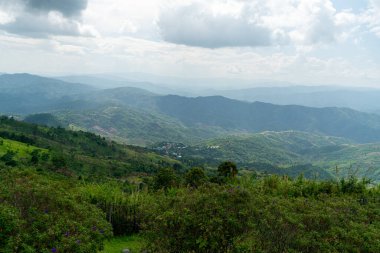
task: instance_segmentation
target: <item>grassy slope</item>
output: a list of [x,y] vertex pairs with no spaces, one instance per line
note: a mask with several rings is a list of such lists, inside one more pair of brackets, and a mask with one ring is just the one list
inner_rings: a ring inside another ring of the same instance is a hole
[[[14,151],[18,151],[19,155],[25,157],[31,152],[32,146],[48,150],[50,155],[50,160],[47,165],[53,166],[52,161],[54,156],[63,157],[67,164],[60,167],[70,168],[71,171],[81,175],[110,176],[123,177],[136,172],[153,172],[161,167],[172,166],[179,163],[169,158],[162,157],[142,148],[122,145],[110,141],[90,133],[69,131],[61,128],[51,128],[34,125],[4,118],[0,118],[0,136],[5,140],[3,144],[3,151],[7,147]],[[26,160],[24,165],[28,165]]]
[[30,145],[20,142],[7,139],[0,138],[0,157],[7,153],[7,151],[12,151],[16,152],[15,157],[14,157],[16,161],[25,161],[30,160],[31,156],[30,154],[35,150],[39,150],[41,152],[48,152],[48,150],[47,149],[43,149]]
[[140,252],[144,244],[144,240],[139,236],[138,235],[134,235],[132,236],[116,237],[105,243],[105,247],[102,253],[119,253],[124,249],[128,249],[132,251],[133,252]]

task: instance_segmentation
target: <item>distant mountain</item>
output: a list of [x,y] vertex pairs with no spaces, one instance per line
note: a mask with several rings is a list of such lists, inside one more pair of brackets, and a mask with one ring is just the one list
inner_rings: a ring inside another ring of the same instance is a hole
[[76,130],[90,131],[120,142],[130,144],[142,146],[152,145],[157,142],[166,141],[171,141],[191,143],[215,137],[228,132],[216,127],[212,128],[206,128],[188,127],[184,125],[176,119],[163,114],[151,111],[140,110],[133,108],[111,107],[100,108],[93,110],[74,110],[54,112],[54,115],[48,114],[36,114],[28,116],[24,120],[27,122],[50,126],[60,126]]
[[12,75],[6,74],[0,76],[0,113],[6,113],[25,114],[39,112],[44,112],[49,110],[67,108],[65,109],[82,107],[85,105],[81,102],[69,98],[74,95],[87,93],[96,90],[92,87],[87,85],[80,84],[66,83],[62,81],[28,74],[14,74]]
[[120,87],[118,88],[99,90],[85,94],[75,96],[76,99],[86,101],[89,103],[96,101],[96,103],[100,104],[107,107],[112,106],[123,106],[136,108],[146,110],[153,110],[156,106],[156,99],[159,95],[156,94],[143,89],[132,87]]
[[[234,133],[256,133],[266,131],[284,131],[293,130],[347,138],[362,143],[376,142],[380,140],[380,116],[356,111],[351,109],[341,108],[314,108],[294,105],[284,106],[259,102],[249,103],[217,96],[213,97],[203,97],[193,98],[169,95],[165,96],[159,96],[136,88],[119,88],[115,89],[104,90],[86,95],[88,101],[96,101],[100,104],[97,108],[89,110],[66,110],[58,113],[65,124],[71,124],[115,138],[121,138],[124,142],[137,144],[168,140],[184,142],[219,136],[219,134]],[[102,131],[105,129],[113,129],[113,131]]]
[[[86,129],[128,142],[145,145],[157,141],[178,139],[181,141],[205,139],[228,133],[255,133],[265,131],[283,131],[294,130],[347,138],[355,141],[364,143],[380,141],[380,116],[373,114],[363,113],[349,109],[332,107],[326,108],[316,108],[294,105],[277,105],[259,102],[250,103],[226,98],[221,96],[199,97],[187,97],[172,95],[161,96],[143,89],[132,87],[122,87],[102,90],[83,84],[68,83],[58,80],[25,74],[0,75],[0,112],[8,114],[20,114],[53,113],[64,126],[73,125],[80,128]],[[321,88],[315,87],[315,92],[319,92]],[[295,90],[306,89],[294,87]]]
[[373,142],[380,141],[380,116],[372,114],[363,113],[349,109],[339,108],[314,108],[294,105],[284,106],[260,102],[248,103],[217,96],[211,97],[207,97],[189,98],[177,96],[164,96],[158,98],[158,107],[161,112],[178,119],[187,126],[220,127],[226,130],[235,131],[257,132],[268,131],[280,131],[293,130],[317,133],[333,136],[344,137],[360,142]]
[[76,76],[70,76],[56,77],[56,79],[71,83],[81,83],[93,86],[100,89],[110,89],[124,87],[130,87],[144,89],[154,93],[166,95],[169,94],[183,94],[183,92],[180,92],[165,85],[154,83],[147,81],[132,80],[125,78],[115,76],[91,75],[78,75]]
[[34,75],[26,74],[6,74],[0,76],[0,92],[8,94],[43,94],[48,97],[55,98],[64,96],[77,94],[84,93],[95,90],[94,88],[89,85],[82,84],[76,83],[69,83],[54,79]]
[[289,87],[264,87],[236,90],[226,90],[222,91],[218,90],[210,90],[205,92],[205,94],[212,95],[219,95],[234,99],[251,102],[259,101],[283,105],[300,105],[314,107],[345,107],[367,112],[375,112],[376,110],[380,110],[380,89],[370,88],[327,86],[291,86]]
[[[267,81],[252,81],[239,79],[207,78],[186,78],[168,77],[143,73],[127,73],[125,74],[118,74],[58,77],[58,79],[69,82],[90,84],[100,88],[131,87],[142,88],[158,94],[167,95],[176,95],[193,97],[200,96],[222,96],[233,99],[250,102],[264,102],[282,105],[300,105],[312,107],[344,107],[366,112],[375,112],[380,111],[380,105],[378,102],[380,98],[380,89],[364,87],[349,87],[329,85],[321,86],[315,86],[299,85],[285,82]],[[251,87],[249,88],[231,89],[230,87]]]

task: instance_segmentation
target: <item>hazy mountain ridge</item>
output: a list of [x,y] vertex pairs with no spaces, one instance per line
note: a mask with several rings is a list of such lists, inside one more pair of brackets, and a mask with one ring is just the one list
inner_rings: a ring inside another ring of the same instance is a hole
[[361,142],[375,142],[380,140],[380,116],[373,114],[363,113],[349,109],[341,108],[315,108],[293,105],[283,106],[259,102],[249,103],[225,98],[220,96],[208,97],[188,98],[177,96],[160,97],[158,104],[161,111],[171,116],[179,119],[186,124],[190,126],[200,125],[205,126],[218,126],[230,130],[237,130],[250,132],[295,130],[320,133],[328,135],[348,138]]
[[82,101],[75,100],[73,96],[79,94],[89,93],[95,90],[95,88],[89,85],[65,83],[65,82],[53,79],[27,74],[15,74],[13,75],[5,74],[0,76],[0,107],[2,113],[17,114],[27,114],[39,112],[53,111],[59,109],[73,109],[82,108],[86,106]]
[[[129,73],[127,74],[101,75],[75,76],[57,77],[61,80],[70,82],[83,83],[105,88],[126,87],[126,86],[146,89],[152,92],[160,94],[169,94],[194,97],[199,96],[223,96],[228,98],[250,102],[258,101],[282,105],[300,105],[312,107],[345,107],[367,112],[376,112],[380,111],[380,106],[378,102],[380,99],[380,89],[369,87],[339,86],[335,85],[304,85],[285,82],[271,81],[266,80],[260,81],[252,81],[236,79],[179,78],[169,77],[164,77],[141,73]],[[231,89],[230,87],[247,87],[245,88]]]
[[380,106],[378,102],[380,99],[380,90],[373,88],[346,87],[336,86],[295,86],[293,87],[262,87],[246,89],[218,91],[209,92],[209,94],[218,94],[229,98],[251,102],[258,101],[272,103],[282,105],[300,105],[314,107],[345,107],[368,112],[375,112],[380,109]]
[[[259,102],[250,103],[226,98],[221,96],[199,97],[184,97],[176,95],[170,95],[162,96],[139,88],[123,87],[102,90],[98,90],[87,85],[73,84],[68,84],[62,81],[24,74],[19,75],[4,75],[0,77],[0,96],[5,97],[1,102],[1,112],[26,114],[50,112],[59,116],[60,120],[66,125],[73,124],[80,128],[91,130],[118,139],[130,140],[129,136],[144,136],[138,140],[133,137],[133,143],[151,143],[155,141],[174,140],[198,139],[214,137],[221,133],[253,133],[265,131],[280,131],[295,130],[348,138],[360,142],[375,142],[380,141],[380,116],[342,108],[316,108],[294,105],[283,106]],[[122,119],[123,124],[118,123],[118,119]],[[12,87],[12,95],[8,90]],[[147,133],[153,134],[151,139]]]

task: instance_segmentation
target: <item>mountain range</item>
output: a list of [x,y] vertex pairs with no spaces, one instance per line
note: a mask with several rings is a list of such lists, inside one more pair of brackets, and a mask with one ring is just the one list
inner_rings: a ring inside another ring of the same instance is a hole
[[[99,85],[81,84],[26,74],[0,75],[0,113],[13,116],[27,122],[56,127],[62,127],[73,130],[90,131],[121,143],[150,147],[152,151],[181,160],[185,164],[191,164],[214,168],[219,161],[232,159],[247,170],[269,171],[271,173],[296,175],[302,172],[311,177],[316,173],[325,178],[333,177],[335,167],[340,167],[346,171],[356,168],[361,176],[365,176],[365,171],[370,170],[370,177],[380,181],[379,171],[380,161],[377,157],[380,150],[380,115],[347,108],[331,107],[311,107],[300,105],[279,105],[263,102],[252,102],[233,99],[221,96],[184,96],[157,93],[136,87],[103,88]],[[288,88],[278,88],[277,93],[290,94],[297,90],[320,92],[339,92],[334,89],[303,87]],[[180,143],[186,147],[178,150],[157,149],[161,143]],[[266,93],[265,88],[260,95]]]
[[151,141],[147,135],[141,140],[130,143],[143,145],[157,141],[177,139],[181,141],[214,137],[220,134],[231,133],[255,133],[265,131],[281,131],[294,130],[347,138],[362,143],[375,142],[380,141],[380,116],[344,108],[329,107],[317,108],[294,105],[277,105],[260,102],[248,102],[230,99],[220,96],[194,97],[187,97],[175,95],[159,95],[139,88],[127,87],[122,87],[110,89],[99,89],[88,85],[68,83],[58,80],[25,74],[0,76],[0,96],[3,98],[0,103],[2,113],[25,115],[29,114],[49,112],[57,116],[64,126],[72,125],[117,138],[127,142],[134,139],[144,132],[152,136]]

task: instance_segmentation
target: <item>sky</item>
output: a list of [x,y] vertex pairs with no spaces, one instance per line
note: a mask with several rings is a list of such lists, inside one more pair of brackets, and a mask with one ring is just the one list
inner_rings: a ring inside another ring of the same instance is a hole
[[187,78],[235,78],[258,81],[268,80],[309,85],[315,84],[324,85],[330,84],[354,86],[380,86],[380,0],[197,0],[13,0],[0,0],[0,72],[5,73],[25,72],[44,75],[67,75],[138,72]]

